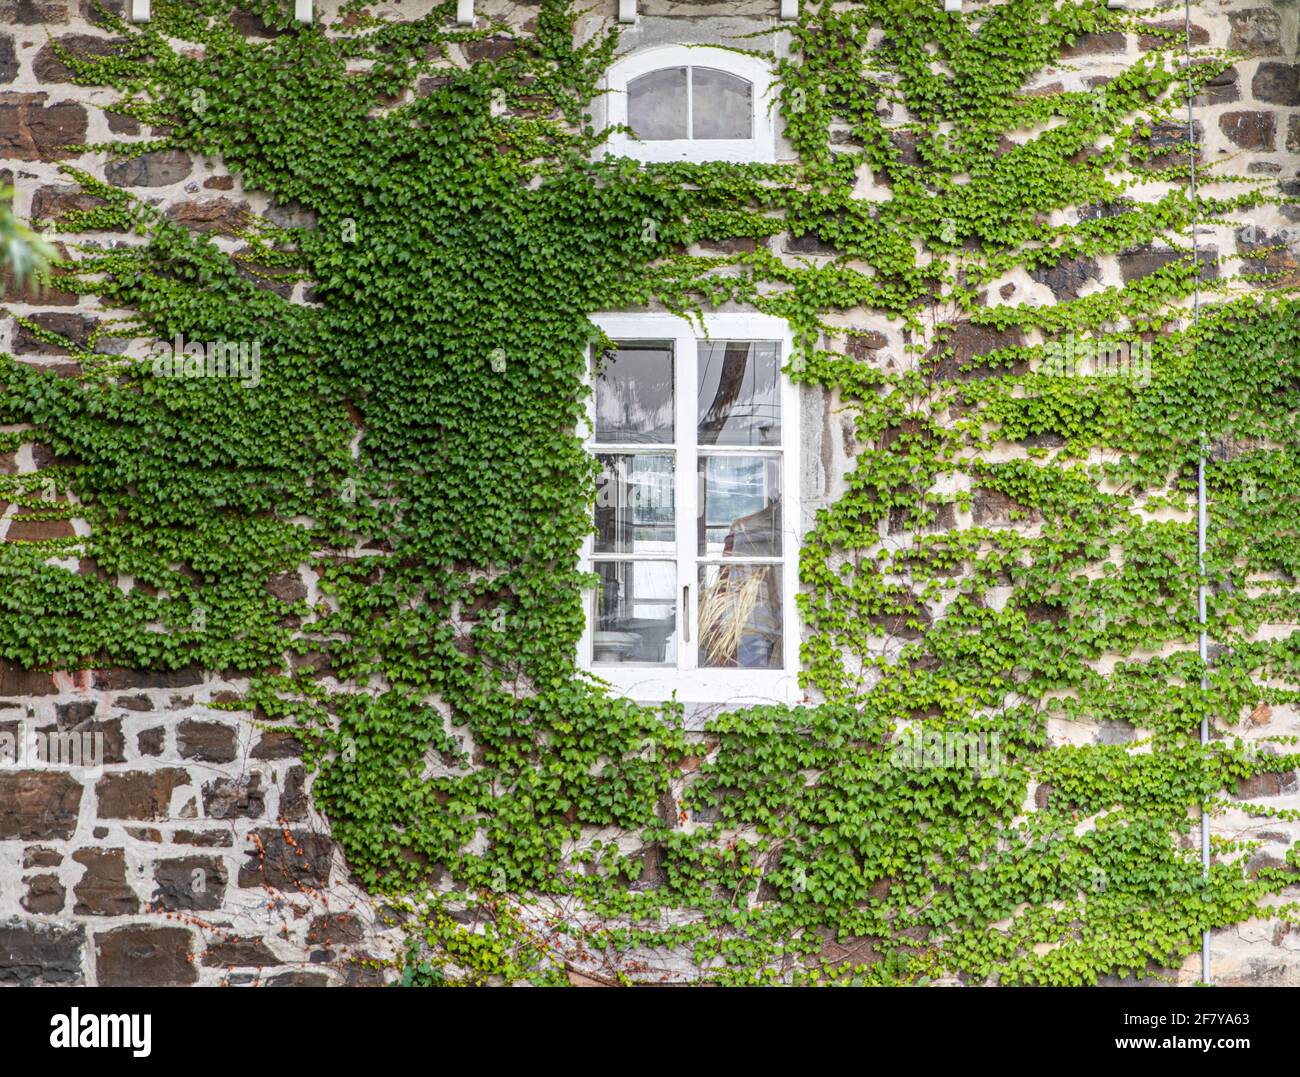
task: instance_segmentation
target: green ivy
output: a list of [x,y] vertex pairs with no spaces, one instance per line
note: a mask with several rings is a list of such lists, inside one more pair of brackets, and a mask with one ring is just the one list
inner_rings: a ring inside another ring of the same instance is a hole
[[[1222,847],[1208,880],[1187,840],[1197,809],[1220,810],[1239,779],[1297,764],[1285,740],[1261,756],[1236,737],[1198,745],[1202,716],[1226,728],[1257,706],[1294,703],[1300,637],[1252,640],[1260,624],[1297,621],[1300,323],[1286,283],[1225,256],[1197,263],[1189,242],[1194,221],[1227,221],[1279,199],[1262,180],[1210,175],[1229,195],[1190,195],[1186,143],[1171,140],[1186,99],[1235,59],[1203,48],[1184,72],[1176,34],[1091,92],[1024,89],[1082,34],[1138,29],[1142,16],[1089,1],[1015,0],[954,18],[932,0],[809,3],[776,70],[793,165],[640,165],[605,154],[587,111],[617,45],[616,30],[575,46],[572,4],[541,0],[534,30],[452,29],[454,3],[405,23],[372,18],[355,4],[335,26],[298,26],[275,0],[246,3],[278,36],[250,41],[232,27],[226,0],[158,0],[145,27],[105,18],[127,41],[109,59],[66,58],[80,82],[122,90],[119,105],[157,137],[107,148],[122,155],[172,147],[220,158],[246,185],[311,211],[310,227],[248,221],[237,256],[88,175],[68,170],[102,204],[59,221],[62,232],[131,233],[131,243],[81,243],[65,286],[132,313],[106,335],[261,342],[261,383],[151,377],[149,363],[74,347],[85,374],[67,379],[0,359],[0,423],[30,423],[58,461],[38,476],[0,477],[0,495],[28,515],[85,518],[91,537],[0,548],[0,655],[28,666],[199,666],[251,676],[245,707],[307,739],[316,799],[359,878],[377,895],[418,895],[445,879],[482,896],[485,928],[465,929],[436,898],[413,914],[405,983],[555,981],[569,947],[605,955],[658,946],[691,953],[700,978],[723,983],[1092,983],[1105,974],[1159,974],[1294,880],[1296,865],[1246,872],[1250,843]],[[819,514],[800,554],[804,684],[818,703],[727,712],[687,735],[679,706],[643,707],[614,697],[575,664],[595,467],[576,436],[593,312],[656,302],[689,316],[726,300],[789,319],[798,343],[787,370],[853,416],[858,453],[843,497]],[[1007,274],[1112,256],[1156,241],[1175,244],[1173,261],[1141,279],[1043,308],[992,295]],[[1061,343],[1084,337],[1149,347],[1149,378],[1062,377],[1049,366]],[[1197,658],[1195,482],[1201,430],[1211,440],[1210,669]],[[898,750],[929,751],[936,733],[998,746],[979,766],[898,766]],[[1142,732],[1132,743],[1062,745],[1049,723],[1078,719]],[[888,362],[861,359],[862,315],[893,320],[908,344]],[[273,598],[267,580],[306,562],[322,576],[315,606]],[[761,241],[787,231],[827,253],[788,265]],[[577,909],[542,929],[504,897]],[[738,239],[741,254],[691,256],[691,245]],[[52,561],[71,552],[100,571],[75,575]],[[1192,327],[1186,304],[1197,287],[1211,304]],[[1170,185],[1154,202],[1127,193],[1155,179]],[[863,174],[889,187],[885,199],[856,194]],[[955,526],[987,503],[1008,518]],[[281,296],[308,281],[308,306]],[[486,59],[458,59],[487,37]]]

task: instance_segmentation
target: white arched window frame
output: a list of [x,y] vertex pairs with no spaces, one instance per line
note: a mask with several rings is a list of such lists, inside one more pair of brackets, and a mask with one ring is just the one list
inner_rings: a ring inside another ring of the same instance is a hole
[[[696,138],[638,139],[624,130],[612,130],[607,147],[613,153],[646,162],[703,162],[718,161],[770,163],[776,162],[775,127],[773,116],[773,77],[770,65],[761,58],[715,47],[675,45],[648,49],[628,55],[612,65],[606,78],[608,118],[611,127],[628,126],[628,86],[648,74],[675,69],[702,69],[745,80],[751,87],[751,135],[747,138]],[[688,78],[686,128],[688,136],[692,133],[694,113],[709,106],[707,92],[697,94],[693,72]]]

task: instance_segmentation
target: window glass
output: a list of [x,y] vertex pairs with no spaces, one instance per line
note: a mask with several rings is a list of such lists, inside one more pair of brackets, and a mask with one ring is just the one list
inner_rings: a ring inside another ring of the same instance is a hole
[[601,664],[633,663],[674,666],[677,661],[676,628],[676,564],[664,561],[606,561],[595,564],[599,583],[595,597],[596,615],[593,636],[593,662]]
[[698,551],[699,555],[733,557],[781,556],[781,522],[780,457],[775,455],[707,455],[698,459]]
[[752,137],[753,103],[753,85],[747,80],[717,69],[698,67],[692,69],[692,137],[696,139],[748,139]]
[[780,385],[779,380],[780,361],[779,344],[772,342],[701,341],[698,348],[698,437],[700,444],[763,446],[779,446],[781,442]]
[[781,668],[783,664],[781,583],[781,567],[774,565],[729,564],[699,566],[699,596],[698,615],[699,633],[698,662],[701,667]]
[[651,141],[688,138],[688,106],[687,67],[676,67],[651,72],[629,81],[627,89],[628,125],[640,139]]
[[595,553],[637,553],[676,557],[674,467],[674,457],[666,454],[628,454],[597,454],[600,469],[595,506],[596,535],[594,546]]
[[674,362],[672,342],[620,343],[597,359],[595,374],[595,442],[608,444],[671,443],[674,439]]

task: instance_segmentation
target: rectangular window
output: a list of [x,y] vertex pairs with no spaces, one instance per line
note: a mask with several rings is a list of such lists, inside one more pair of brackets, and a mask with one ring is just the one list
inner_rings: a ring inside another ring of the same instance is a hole
[[587,444],[599,465],[592,534],[583,554],[599,585],[587,597],[588,618],[580,655],[583,665],[634,699],[695,701],[792,701],[797,699],[798,639],[795,616],[797,499],[797,394],[781,370],[792,346],[786,323],[768,316],[724,314],[706,317],[707,338],[694,324],[668,314],[618,314],[594,318],[614,346],[591,357]]

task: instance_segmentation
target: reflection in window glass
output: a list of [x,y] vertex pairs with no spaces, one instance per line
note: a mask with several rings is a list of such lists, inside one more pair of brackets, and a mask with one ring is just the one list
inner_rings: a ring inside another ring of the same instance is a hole
[[649,141],[680,139],[687,138],[688,107],[687,68],[679,67],[654,71],[631,80],[627,87],[628,125],[639,138]]
[[775,565],[728,564],[701,565],[699,569],[699,663],[701,667],[779,668],[783,665],[781,583],[781,568]]
[[780,358],[779,343],[773,342],[701,341],[698,350],[698,434],[700,444],[780,446],[781,440],[780,384],[779,380]]
[[673,354],[671,342],[622,343],[597,359],[595,373],[595,441],[601,443],[671,443],[674,438],[674,391]]
[[634,663],[673,666],[676,662],[676,564],[664,561],[606,561],[595,564],[599,582],[595,598],[596,612],[593,640],[593,661],[602,664]]
[[748,139],[752,137],[753,87],[749,81],[726,72],[708,68],[692,68],[692,138],[697,139]]
[[698,463],[698,553],[702,555],[732,557],[757,556],[781,556],[781,528],[780,457],[775,455],[714,455],[700,457]]
[[595,507],[596,535],[594,549],[596,553],[633,553],[675,556],[676,546],[674,500],[674,458],[667,454],[630,454],[597,454],[601,470],[598,480]]

